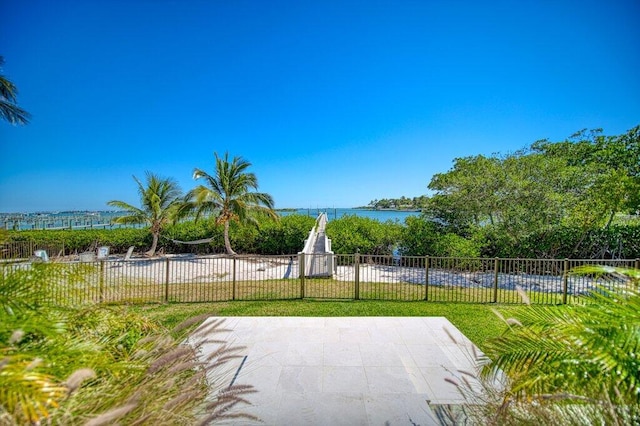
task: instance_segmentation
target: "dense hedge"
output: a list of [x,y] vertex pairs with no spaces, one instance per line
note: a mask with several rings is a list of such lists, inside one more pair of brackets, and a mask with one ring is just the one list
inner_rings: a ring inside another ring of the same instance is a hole
[[493,251],[485,253],[490,256],[507,257],[536,258],[614,258],[629,259],[640,258],[640,225],[618,225],[605,229],[596,229],[586,230],[578,228],[564,227],[556,227],[530,235],[519,244],[515,246],[502,244],[495,244],[495,239],[491,240],[494,244]]
[[[232,222],[230,228],[230,235],[231,245],[237,253],[264,254],[264,255],[295,254],[302,250],[304,242],[315,223],[315,218],[302,215],[288,215],[281,218],[277,221],[266,219],[261,220],[257,226],[248,224],[242,225]],[[223,226],[212,220],[202,220],[204,221],[180,223],[170,227],[164,232],[160,247],[164,247],[166,252],[177,253],[183,253],[187,252],[200,254],[217,253],[224,253]],[[210,243],[193,245],[176,243],[170,240],[185,241],[193,241],[214,238]]]
[[404,255],[411,256],[424,256],[428,255],[432,256],[453,257],[480,257],[482,244],[473,236],[461,236],[452,232],[440,223],[430,220],[424,217],[408,217],[405,221],[405,225],[402,229],[401,238],[399,242],[399,252]]
[[331,239],[332,245],[332,252],[340,254],[352,254],[358,252],[363,254],[380,255],[391,255],[400,237],[402,225],[396,222],[388,221],[383,223],[379,221],[369,218],[351,215],[342,217],[331,221],[327,223],[326,234]]
[[[556,226],[533,234],[516,243],[504,232],[488,227],[479,228],[464,235],[458,235],[440,224],[423,217],[408,217],[403,224],[389,221],[382,223],[373,219],[354,216],[347,216],[330,221],[327,226],[327,234],[332,240],[332,248],[335,253],[348,254],[359,252],[363,254],[390,255],[396,249],[404,256],[426,256],[532,258],[640,258],[640,224],[617,225],[606,229],[585,230],[577,228]],[[30,241],[41,247],[55,247],[57,252],[63,244],[66,253],[78,253],[103,245],[111,247],[111,253],[123,253],[132,245],[138,253],[147,249],[151,244],[151,235],[147,229],[127,229],[95,230],[48,230],[10,231],[6,232],[9,241]],[[233,248],[239,253],[254,254],[295,254],[301,250],[315,219],[304,215],[283,216],[279,221],[262,220],[258,226],[231,224],[230,237]],[[184,222],[169,227],[163,232],[159,246],[165,253],[186,253],[207,254],[224,252],[223,227],[210,219],[197,222]],[[180,244],[171,240],[190,241],[213,238],[210,243],[193,245]]]
[[8,231],[8,242],[18,242],[25,241],[34,243],[41,247],[50,246],[64,248],[65,254],[79,253],[93,249],[97,246],[109,246],[112,253],[125,253],[129,246],[134,246],[137,251],[149,247],[151,243],[151,235],[148,230],[144,229],[123,228],[108,230],[101,229],[69,230],[44,230]]
[[640,224],[618,225],[605,229],[583,229],[574,227],[552,226],[530,235],[520,241],[516,241],[505,231],[487,226],[476,229],[463,236],[452,233],[444,226],[423,217],[411,217],[406,219],[399,243],[400,252],[405,255],[421,256],[428,255],[434,256],[528,258],[572,258],[597,259],[618,258],[629,259],[640,258]]
[[[130,246],[134,246],[137,252],[146,250],[150,247],[152,239],[148,229],[123,229],[99,230],[95,229],[83,230],[47,230],[7,231],[9,242],[29,241],[40,247],[55,247],[56,252],[64,247],[65,254],[79,253],[93,249],[98,246],[110,246],[110,253],[125,253]],[[233,223],[230,228],[230,237],[232,245],[238,253],[265,254],[294,254],[301,250],[308,235],[315,222],[315,218],[299,215],[289,215],[281,218],[277,221],[263,219],[258,225],[240,225]],[[197,222],[189,221],[170,226],[161,234],[158,249],[168,253],[186,253],[207,254],[224,252],[223,227],[210,220],[203,220]],[[200,244],[181,244],[172,240],[191,242],[210,238],[214,238],[210,243]]]

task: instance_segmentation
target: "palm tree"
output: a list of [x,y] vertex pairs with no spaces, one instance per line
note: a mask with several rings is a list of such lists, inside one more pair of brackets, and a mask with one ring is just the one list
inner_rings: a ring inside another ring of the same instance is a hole
[[154,255],[157,247],[159,236],[164,227],[175,219],[175,215],[180,204],[181,190],[176,181],[170,178],[162,178],[150,172],[146,172],[146,187],[135,176],[133,177],[137,184],[140,197],[141,207],[139,208],[122,201],[114,200],[108,202],[107,204],[125,211],[129,214],[117,218],[115,222],[121,224],[147,224],[150,228],[153,238],[152,246],[146,254],[150,257]]
[[[17,87],[2,75],[0,75],[0,117],[12,124],[27,124],[29,120],[30,114],[16,105]],[[4,58],[0,55],[0,68],[4,63]]]
[[252,191],[258,189],[258,182],[255,174],[245,172],[252,164],[240,157],[234,157],[231,163],[227,152],[222,159],[215,152],[215,174],[211,175],[198,168],[194,169],[193,177],[197,180],[201,178],[205,179],[205,184],[197,186],[186,195],[188,210],[195,211],[196,220],[203,214],[215,214],[217,223],[224,224],[224,238],[226,254],[236,255],[232,248],[229,237],[229,225],[231,221],[256,223],[256,216],[262,214],[276,219],[277,215],[273,209],[273,200],[270,194]]

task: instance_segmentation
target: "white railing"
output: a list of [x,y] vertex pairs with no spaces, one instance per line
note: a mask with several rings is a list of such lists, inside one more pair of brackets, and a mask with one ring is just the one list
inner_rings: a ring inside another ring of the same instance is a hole
[[[299,271],[307,277],[332,277],[335,267],[334,254],[331,250],[331,240],[325,235],[325,229],[327,221],[327,217],[326,213],[320,213],[313,228],[312,228],[306,241],[303,249],[299,254],[305,257],[304,268]],[[321,244],[317,244],[319,241]]]

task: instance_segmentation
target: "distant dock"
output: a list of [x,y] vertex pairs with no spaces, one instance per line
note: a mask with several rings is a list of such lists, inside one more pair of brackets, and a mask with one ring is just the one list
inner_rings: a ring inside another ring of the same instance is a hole
[[131,225],[123,225],[115,223],[116,218],[122,216],[124,213],[116,212],[70,212],[68,213],[34,213],[0,214],[0,225],[3,229],[20,231],[27,230],[61,230],[65,229],[69,230],[84,229],[112,229],[126,227],[131,227]]

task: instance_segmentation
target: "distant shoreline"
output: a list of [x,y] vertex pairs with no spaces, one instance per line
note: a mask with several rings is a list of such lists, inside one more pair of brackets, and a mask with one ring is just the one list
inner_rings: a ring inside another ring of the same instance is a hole
[[[115,215],[123,212],[116,210],[78,210],[62,211],[52,210],[50,211],[41,210],[33,212],[0,212],[0,217],[18,217],[16,216],[29,217],[58,216],[94,216],[102,214]],[[295,208],[290,207],[284,208],[275,208],[275,212],[293,212],[309,210],[318,211],[343,210],[387,211],[392,212],[420,212],[423,210],[419,208],[375,208],[364,206],[358,207],[317,207],[313,208],[309,207]]]
[[360,210],[381,211],[403,212],[420,212],[423,210],[419,208],[382,208],[360,207],[354,207],[351,209]]

